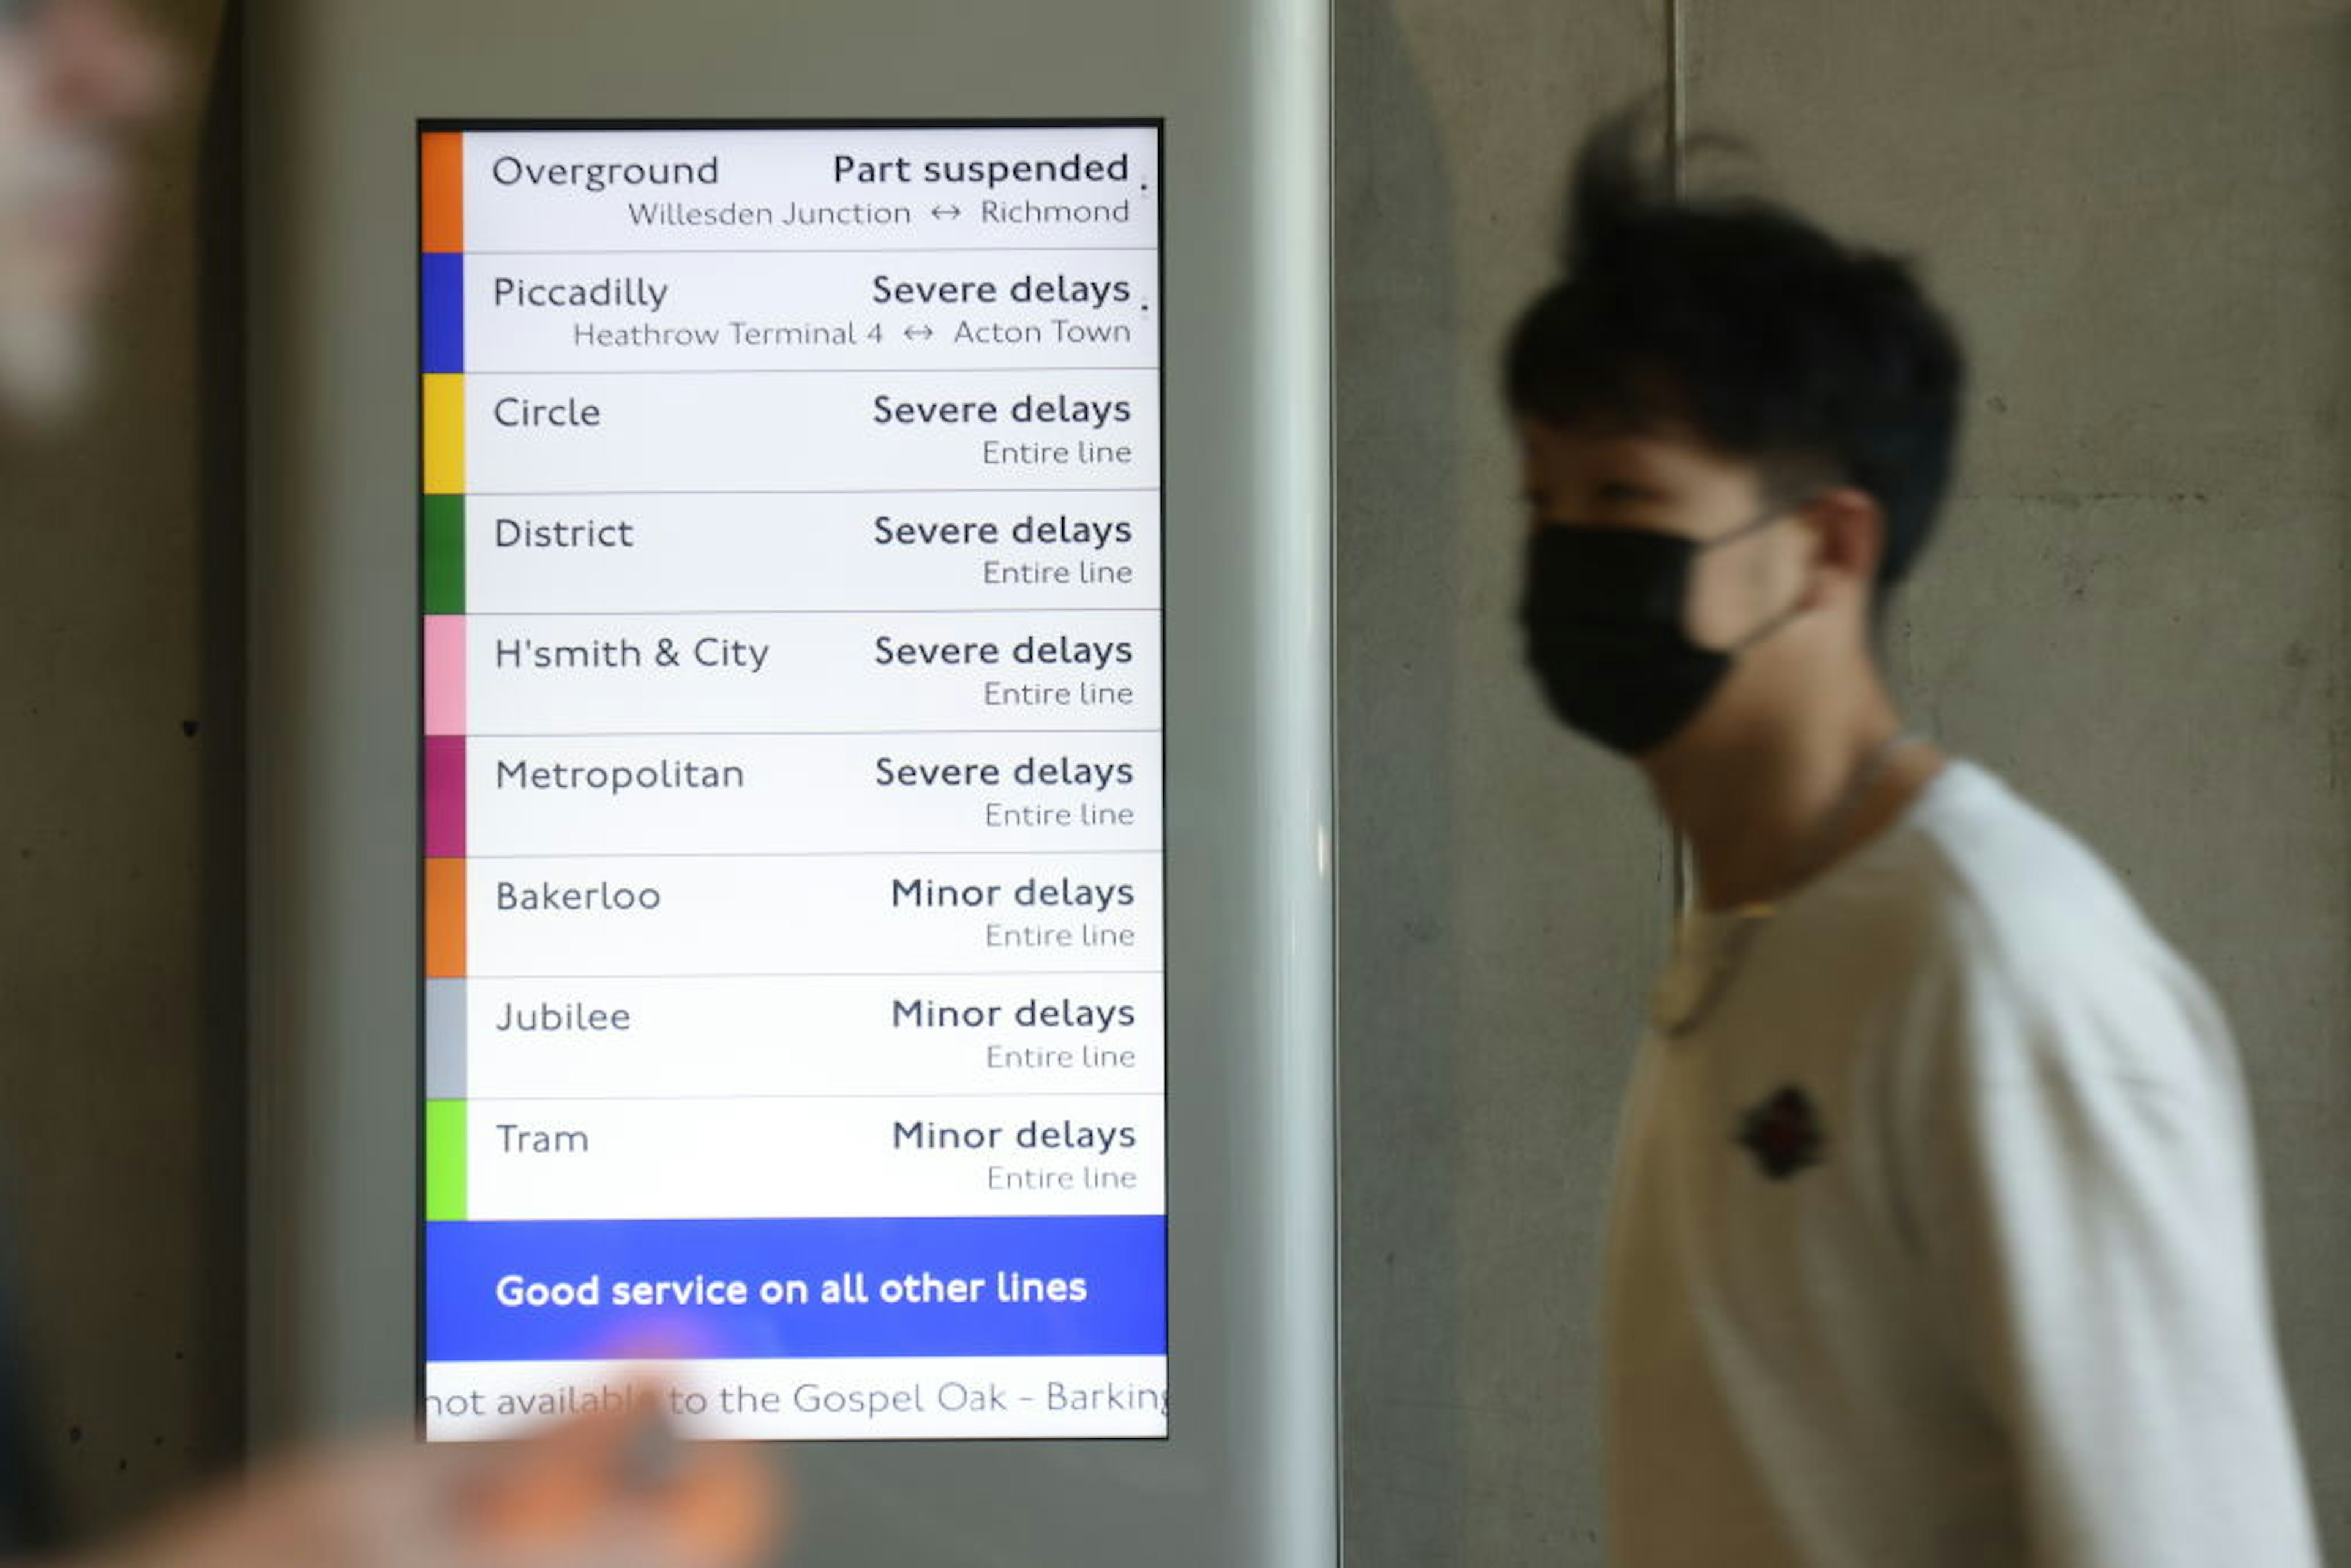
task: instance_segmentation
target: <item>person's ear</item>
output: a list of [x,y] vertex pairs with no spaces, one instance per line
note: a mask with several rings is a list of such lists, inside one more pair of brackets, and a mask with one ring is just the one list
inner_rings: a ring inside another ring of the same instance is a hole
[[1866,491],[1843,484],[1813,494],[1802,507],[1812,545],[1811,570],[1802,606],[1808,612],[1846,594],[1865,602],[1884,553],[1884,518],[1882,507]]

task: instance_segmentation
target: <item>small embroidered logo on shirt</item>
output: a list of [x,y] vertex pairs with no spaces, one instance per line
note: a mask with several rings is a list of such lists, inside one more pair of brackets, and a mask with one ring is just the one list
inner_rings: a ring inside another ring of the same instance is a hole
[[1802,1088],[1785,1086],[1744,1114],[1736,1141],[1753,1154],[1765,1175],[1774,1180],[1784,1179],[1820,1162],[1825,1139],[1815,1107]]

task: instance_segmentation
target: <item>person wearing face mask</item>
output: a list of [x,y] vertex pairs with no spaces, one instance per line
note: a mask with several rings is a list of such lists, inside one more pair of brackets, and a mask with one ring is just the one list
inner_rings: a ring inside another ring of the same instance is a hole
[[1600,126],[1577,159],[1564,276],[1528,306],[1509,340],[1504,376],[1531,506],[1519,614],[1527,663],[1558,721],[1636,766],[1690,853],[1695,894],[1641,1040],[1621,1125],[1605,1278],[1605,1418],[1613,1551],[1630,1568],[2037,1564],[2085,1568],[2307,1568],[2320,1561],[2302,1462],[2273,1340],[2254,1154],[2237,1051],[2214,997],[2090,850],[1987,769],[1907,730],[1876,654],[1890,594],[1917,562],[1947,485],[1965,369],[1957,339],[1901,259],[1844,246],[1781,205],[1750,197],[1677,201],[1634,153],[1664,140],[1640,102]]
[[[789,1495],[761,1456],[742,1445],[679,1445],[658,1422],[623,1407],[496,1448],[422,1448],[408,1432],[287,1456],[183,1506],[138,1532],[62,1557],[26,1413],[26,1369],[37,1361],[0,1288],[0,1564],[75,1568],[740,1568],[772,1558],[789,1518]],[[119,267],[128,220],[128,144],[164,108],[170,75],[165,53],[133,9],[117,0],[0,0],[0,430],[14,439],[61,429],[92,386],[100,298]],[[0,1224],[0,1277],[17,1263]],[[64,1042],[7,1040],[7,1049],[52,1049]],[[15,520],[0,507],[0,540]],[[0,1116],[0,1144],[17,1123]]]

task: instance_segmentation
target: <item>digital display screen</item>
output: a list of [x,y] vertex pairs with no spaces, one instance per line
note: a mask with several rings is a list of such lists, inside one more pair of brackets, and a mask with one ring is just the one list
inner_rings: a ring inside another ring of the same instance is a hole
[[751,1438],[1156,1437],[1167,1433],[1163,760],[1161,133],[1157,124],[430,124],[420,128],[422,1063],[421,1354],[425,1434],[483,1438],[620,1398],[622,1364],[653,1354],[675,1379],[668,1406],[690,1436]]

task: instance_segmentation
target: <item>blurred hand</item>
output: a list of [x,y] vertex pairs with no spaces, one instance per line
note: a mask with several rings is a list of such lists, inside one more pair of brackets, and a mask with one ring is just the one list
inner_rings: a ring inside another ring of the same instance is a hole
[[616,1413],[589,1416],[512,1443],[428,1446],[405,1434],[286,1461],[197,1503],[122,1545],[57,1568],[745,1568],[769,1559],[787,1533],[790,1500],[768,1455],[747,1444],[680,1441],[658,1415]]
[[51,426],[80,405],[95,367],[96,300],[128,253],[131,157],[137,137],[170,102],[173,68],[165,46],[138,9],[117,0],[0,0],[0,422]]

